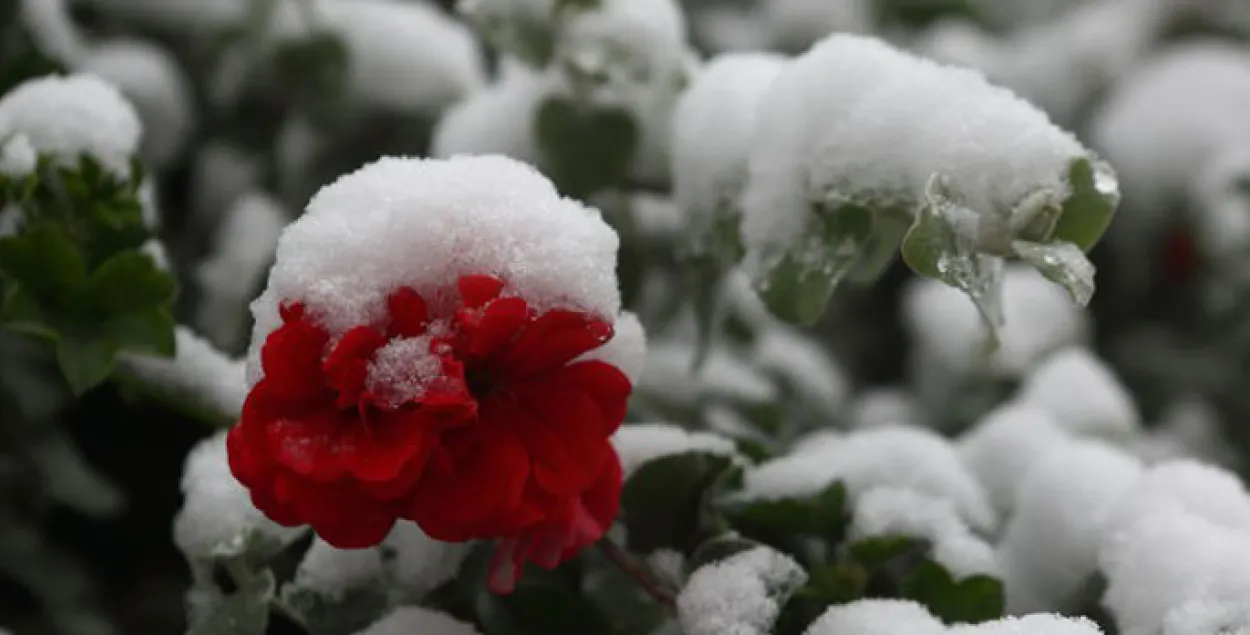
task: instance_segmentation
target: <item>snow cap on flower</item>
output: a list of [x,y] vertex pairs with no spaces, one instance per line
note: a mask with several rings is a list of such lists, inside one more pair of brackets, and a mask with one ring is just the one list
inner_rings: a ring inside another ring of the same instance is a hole
[[12,89],[0,99],[0,140],[16,134],[23,134],[37,153],[50,155],[66,165],[76,165],[81,154],[90,155],[108,169],[120,176],[130,176],[130,160],[138,150],[141,131],[140,120],[133,107],[114,86],[94,75],[76,74],[67,76],[51,75],[28,80]]
[[[340,549],[376,546],[400,518],[414,521],[429,537],[446,542],[499,539],[489,583],[498,591],[510,591],[526,560],[551,569],[603,535],[617,514],[622,468],[609,440],[623,420],[632,386],[630,371],[613,364],[640,358],[641,327],[618,315],[620,303],[615,274],[617,237],[596,211],[559,196],[553,185],[533,168],[500,156],[436,160],[385,158],[340,179],[315,195],[304,215],[284,230],[265,292],[252,304],[256,322],[249,358],[250,391],[241,420],[229,436],[231,467],[259,507],[282,525],[311,524],[321,538]],[[613,345],[619,323],[626,338]]]

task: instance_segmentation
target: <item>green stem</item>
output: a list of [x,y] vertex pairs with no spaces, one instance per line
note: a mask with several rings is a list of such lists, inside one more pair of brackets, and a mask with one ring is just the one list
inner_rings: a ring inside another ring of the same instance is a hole
[[668,610],[675,611],[676,607],[676,593],[668,584],[661,580],[652,572],[648,566],[638,560],[634,555],[615,543],[609,537],[605,537],[597,543],[598,548],[611,563],[635,581],[640,588]]

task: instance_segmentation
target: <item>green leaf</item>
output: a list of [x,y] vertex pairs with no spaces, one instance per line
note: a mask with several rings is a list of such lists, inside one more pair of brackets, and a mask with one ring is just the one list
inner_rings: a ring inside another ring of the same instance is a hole
[[1064,242],[1041,244],[1022,241],[1013,241],[1012,246],[1016,254],[1035,268],[1045,277],[1064,288],[1076,304],[1082,307],[1087,306],[1095,292],[1095,267],[1086,257],[1083,251],[1074,243]]
[[633,635],[643,633],[650,633],[664,621],[666,616],[663,607],[652,599],[631,577],[605,561],[586,572],[582,586],[582,594],[592,602],[607,621],[608,630],[600,631],[603,635]]
[[101,336],[109,341],[120,351],[166,357],[173,357],[176,352],[176,322],[168,309],[157,309],[147,311],[130,313],[110,318],[101,325]]
[[1120,193],[1116,175],[1110,165],[1104,162],[1080,157],[1070,164],[1068,179],[1072,194],[1064,201],[1062,212],[1051,238],[1055,241],[1064,241],[1073,243],[1083,251],[1089,251],[1099,240],[1110,224],[1120,201]]
[[771,312],[785,321],[811,326],[820,318],[839,283],[848,275],[859,258],[874,229],[873,209],[863,206],[849,203],[832,209],[820,208],[813,213],[803,235],[796,244],[785,252],[777,263],[769,268],[763,279],[756,279],[756,287]]
[[975,575],[956,581],[944,567],[930,560],[923,563],[910,575],[903,580],[900,587],[903,597],[914,600],[927,606],[933,614],[948,623],[977,623],[998,619],[1004,616],[1005,600],[1003,584],[997,579],[984,575]]
[[49,223],[39,222],[28,225],[20,234],[0,239],[0,273],[14,281],[39,305],[53,308],[68,309],[72,307],[72,301],[84,286],[87,278],[86,265],[72,241],[60,230]]
[[71,333],[60,332],[57,342],[57,360],[74,395],[79,396],[106,380],[114,368],[117,348],[107,340],[93,337],[89,334]]
[[663,457],[647,462],[637,469],[625,484],[621,498],[621,517],[626,529],[630,550],[646,553],[662,548],[671,548],[688,555],[706,539],[717,532],[716,519],[711,515],[710,498],[718,482],[729,474],[734,463],[727,457],[696,451]]
[[762,544],[741,536],[735,532],[731,532],[708,539],[698,546],[691,556],[687,569],[692,572],[705,565],[721,561],[758,547]]
[[240,588],[212,611],[208,616],[189,630],[187,635],[264,635],[269,622],[269,603],[273,599],[275,590],[275,581],[272,573],[267,570],[244,581]]
[[584,199],[601,190],[623,183],[628,175],[639,145],[638,127],[630,114],[622,109],[610,109],[580,105],[569,99],[554,97],[544,102],[539,108],[535,123],[536,136],[547,169],[553,179],[566,195]]
[[500,596],[485,588],[479,589],[478,616],[486,616],[487,635],[521,633],[532,635],[584,635],[588,633],[608,633],[611,623],[606,615],[576,588],[546,576],[539,578],[528,570],[516,589],[510,595]]
[[849,275],[849,280],[854,283],[864,285],[875,283],[881,278],[898,257],[901,244],[909,228],[910,224],[907,216],[899,213],[883,212],[874,216],[874,228],[862,250],[862,254]]
[[809,568],[809,579],[806,585],[797,591],[783,607],[774,631],[776,635],[800,635],[832,605],[847,603],[865,597],[869,573],[860,565],[853,562],[839,562],[831,564],[820,564]]
[[736,502],[733,498],[720,502],[719,507],[735,527],[749,537],[798,534],[826,539],[836,543],[841,540],[850,518],[846,505],[846,488],[841,482],[834,482],[818,493],[808,497]]

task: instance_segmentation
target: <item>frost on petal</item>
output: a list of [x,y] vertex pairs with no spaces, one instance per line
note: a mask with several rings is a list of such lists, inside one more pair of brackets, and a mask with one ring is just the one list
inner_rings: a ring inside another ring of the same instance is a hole
[[542,157],[534,131],[534,125],[540,104],[548,97],[560,90],[559,78],[551,72],[535,71],[506,58],[501,61],[502,69],[500,79],[494,84],[470,95],[458,103],[445,110],[434,130],[431,145],[432,156],[445,158],[462,154],[500,154],[533,164],[538,164]]
[[195,274],[202,296],[196,310],[196,323],[220,346],[234,346],[245,336],[247,307],[263,280],[267,269],[272,263],[278,238],[289,219],[287,210],[277,199],[263,192],[251,192],[240,197],[226,212],[225,217],[215,233],[211,253],[197,266]]
[[179,397],[198,402],[212,413],[231,420],[240,414],[247,393],[243,360],[230,358],[187,327],[179,326],[175,332],[177,355],[171,358],[130,355],[121,360],[129,371],[150,384]]
[[426,535],[416,524],[400,520],[383,542],[383,546],[393,552],[392,573],[403,594],[410,598],[419,599],[434,589],[455,577],[472,545],[468,543],[448,543],[435,540]]
[[1091,441],[1075,441],[1049,452],[1032,467],[1018,488],[1015,514],[1010,518],[998,547],[1009,613],[1056,610],[1076,598],[1088,579],[1096,572],[1098,554],[1117,502],[1141,475],[1142,467],[1136,459],[1109,446]]
[[297,568],[293,584],[303,590],[310,591],[330,601],[341,601],[350,591],[364,586],[381,578],[383,574],[383,558],[379,549],[338,549],[319,539],[315,539]]
[[1102,602],[1111,612],[1121,633],[1125,635],[1149,635],[1159,632],[1169,612],[1197,600],[1214,603],[1231,602],[1244,606],[1250,594],[1250,546],[1244,529],[1239,531],[1226,528],[1174,505],[1156,509],[1116,535],[1104,547],[1099,558],[1108,585]]
[[766,547],[759,547],[700,568],[690,577],[677,600],[678,621],[685,635],[767,635],[780,612],[781,605],[789,594],[806,582],[807,575],[799,565],[786,555]]
[[480,635],[472,625],[457,620],[444,613],[416,606],[402,606],[354,635]]
[[1046,411],[1064,429],[1077,435],[1097,437],[1113,441],[1130,439],[1140,434],[1140,417],[1132,397],[1108,366],[1089,350],[1079,347],[1072,347],[1053,353],[1026,376],[1016,399],[1020,402]]
[[746,472],[743,497],[750,500],[808,496],[817,493],[835,481],[842,481],[855,499],[876,487],[897,487],[951,501],[963,521],[979,531],[993,530],[997,520],[980,485],[961,463],[953,447],[942,437],[927,429],[899,426],[887,426],[852,433],[817,450],[800,452],[766,462]]
[[940,620],[931,614],[925,606],[909,600],[887,599],[862,599],[850,603],[832,606],[808,627],[803,635],[944,635],[947,630]]
[[343,39],[349,59],[347,94],[349,99],[361,106],[432,116],[485,84],[485,71],[481,52],[470,28],[428,4],[401,0],[305,0],[312,2],[317,21],[310,25],[305,12],[288,2],[278,14],[276,29],[279,40],[300,38],[307,35],[311,27],[326,27]]
[[613,329],[613,337],[606,344],[583,355],[574,361],[600,361],[613,365],[626,375],[632,383],[637,384],[645,366],[647,353],[646,334],[643,326],[636,315],[630,312],[622,312],[617,319]]
[[141,146],[144,157],[157,168],[162,168],[176,160],[192,134],[196,122],[191,85],[170,51],[148,41],[136,39],[114,39],[92,46],[79,70],[97,75],[116,85],[133,104],[143,124]]
[[713,433],[688,431],[678,426],[663,424],[629,424],[621,427],[612,438],[612,443],[617,452],[626,478],[635,470],[650,461],[667,456],[694,451],[710,453],[720,456],[736,456],[736,447],[732,440]]
[[687,217],[687,225],[697,241],[693,246],[698,252],[717,247],[708,241],[714,238],[713,232],[731,232],[734,246],[739,242],[736,237],[740,217],[739,196],[746,183],[748,158],[753,144],[755,117],[758,105],[768,87],[785,66],[786,58],[772,53],[739,53],[716,57],[702,69],[679,99],[673,115],[673,180],[674,198]]
[[558,195],[553,185],[532,167],[497,155],[440,160],[385,158],[337,180],[317,193],[301,218],[287,227],[280,240],[266,291],[251,305],[256,321],[249,358],[249,380],[258,381],[260,345],[279,322],[278,302],[302,302],[330,334],[340,334],[359,324],[378,324],[386,315],[386,297],[397,288],[407,285],[426,298],[441,298],[450,283],[462,275],[491,274],[506,282],[505,294],[523,297],[536,312],[565,307],[614,322],[621,304],[616,279],[617,236],[596,211]]
[[979,574],[997,576],[998,568],[992,547],[973,533],[960,517],[950,501],[900,488],[883,487],[870,490],[861,496],[855,504],[851,533],[856,538],[905,536],[926,541],[932,545],[933,559],[944,567],[957,579]]
[[974,625],[958,624],[947,630],[950,635],[1101,635],[1102,631],[1094,621],[1083,617],[1068,617],[1056,614],[1040,613],[1015,617],[1008,617]]
[[1046,454],[1074,440],[1046,411],[1016,403],[1008,403],[987,414],[957,441],[959,456],[985,489],[992,503],[1001,516],[1006,517],[1014,510],[1019,485],[1036,462]]
[[130,176],[130,161],[138,150],[141,131],[140,120],[133,107],[114,86],[94,75],[76,74],[65,76],[51,75],[29,80],[17,86],[0,98],[0,140],[22,133],[37,153],[50,155],[65,165],[76,165],[81,154],[90,155],[115,174],[125,177]]
[[237,555],[247,548],[250,542],[257,539],[275,544],[282,544],[296,537],[300,532],[300,528],[285,528],[267,519],[252,503],[248,491],[232,476],[227,460],[225,431],[201,442],[191,450],[187,458],[181,484],[184,502],[173,522],[173,541],[189,559]]

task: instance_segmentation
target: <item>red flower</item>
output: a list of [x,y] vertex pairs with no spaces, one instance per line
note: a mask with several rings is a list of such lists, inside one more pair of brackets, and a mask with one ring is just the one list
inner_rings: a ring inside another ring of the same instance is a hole
[[614,335],[610,323],[577,311],[555,309],[539,313],[522,298],[501,296],[505,284],[491,276],[463,276],[458,282],[459,299],[439,312],[415,291],[404,287],[390,296],[386,323],[356,326],[335,340],[300,303],[281,308],[282,325],[269,335],[260,353],[264,377],[254,386],[228,442],[231,469],[260,509],[281,525],[309,524],[327,543],[344,549],[377,545],[400,518],[415,521],[431,538],[447,541],[500,538],[492,587],[509,590],[525,560],[551,568],[601,537],[617,513],[621,476],[619,461],[608,439],[622,422],[632,384],[614,365],[577,359],[605,343]]

